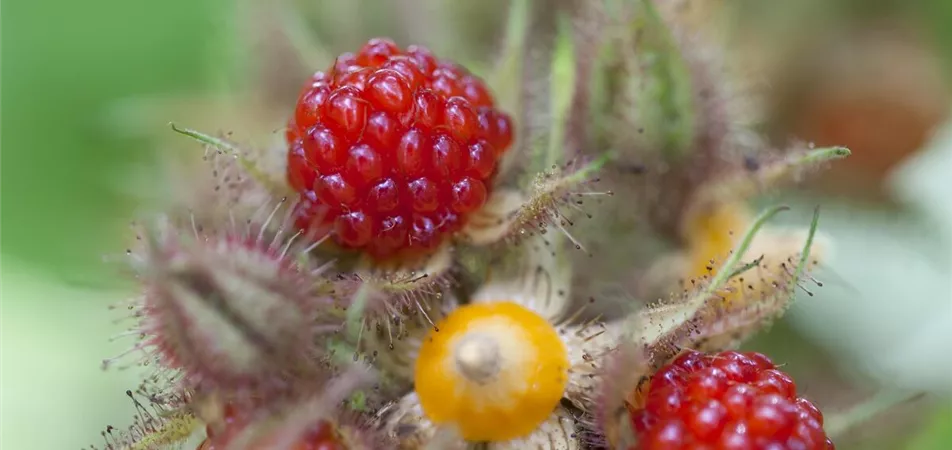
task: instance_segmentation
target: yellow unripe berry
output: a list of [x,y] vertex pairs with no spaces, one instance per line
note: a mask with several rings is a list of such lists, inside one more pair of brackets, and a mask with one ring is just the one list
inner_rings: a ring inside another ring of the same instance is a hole
[[560,401],[567,383],[569,366],[567,351],[555,328],[539,315],[520,305],[510,302],[468,304],[454,310],[431,331],[421,347],[415,366],[415,388],[424,412],[432,422],[457,427],[464,438],[471,441],[506,441],[528,435],[550,416]]
[[701,278],[705,276],[712,276],[716,274],[716,270],[729,256],[737,241],[746,230],[751,221],[750,215],[746,205],[737,203],[727,203],[714,206],[703,214],[697,214],[693,219],[689,219],[685,231],[685,237],[687,241],[690,261],[689,276],[693,278]]

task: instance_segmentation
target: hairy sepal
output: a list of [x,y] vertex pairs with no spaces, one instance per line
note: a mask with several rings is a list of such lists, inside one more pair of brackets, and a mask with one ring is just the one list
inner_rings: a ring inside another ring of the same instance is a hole
[[424,413],[416,392],[411,392],[398,400],[380,409],[376,416],[384,433],[389,437],[397,442],[396,448],[402,450],[420,450],[429,448],[430,444],[436,441],[440,443],[442,448],[457,450],[462,450],[468,447],[465,441],[452,430],[442,430],[428,419]]
[[[786,235],[763,230],[767,221],[786,207],[775,207],[762,212],[751,224],[733,251],[711,278],[694,282],[694,288],[669,300],[655,303],[629,316],[625,328],[629,333],[605,364],[606,372],[601,390],[603,409],[596,414],[602,429],[610,442],[620,445],[633,445],[633,435],[625,419],[629,407],[637,406],[636,393],[654,372],[685,348],[707,351],[719,351],[734,347],[781,315],[786,309],[802,274],[816,264],[822,256],[822,252],[812,252],[818,216],[815,215],[809,232]],[[762,271],[756,278],[752,275],[757,269]],[[762,282],[754,282],[759,276]]]
[[[223,228],[231,222],[244,219],[262,220],[261,213],[266,214],[271,211],[262,211],[261,207],[286,198],[294,198],[284,179],[285,161],[271,161],[267,155],[280,154],[284,152],[268,151],[243,146],[222,136],[215,136],[172,124],[172,131],[191,138],[201,144],[201,150],[194,152],[194,157],[188,158],[185,164],[177,162],[169,169],[169,185],[173,188],[171,212],[185,212],[192,217],[178,217]],[[199,155],[202,163],[198,165]]]
[[[499,190],[492,195],[485,206],[471,217],[459,236],[460,242],[476,245],[486,245],[498,243],[515,244],[528,237],[547,233],[551,230],[561,232],[574,241],[568,230],[574,223],[571,218],[577,216],[579,199],[590,196],[613,195],[611,191],[595,192],[586,190],[597,180],[596,174],[606,161],[607,156],[588,163],[574,162],[561,166],[555,166],[536,175],[528,187],[526,194],[510,190]],[[581,243],[576,241],[575,245],[581,249]]]
[[577,450],[582,448],[577,435],[575,418],[563,408],[559,408],[532,433],[527,437],[504,442],[490,443],[486,446],[488,450],[555,449],[562,450]]
[[680,21],[675,3],[646,0],[615,0],[604,3],[609,20],[605,28],[604,43],[592,86],[592,121],[602,125],[595,138],[599,145],[613,149],[616,156],[606,168],[605,179],[614,182],[613,189],[636,206],[615,214],[614,221],[650,225],[661,237],[675,239],[682,214],[691,197],[710,179],[743,164],[744,157],[756,155],[763,146],[760,139],[749,130],[750,96],[740,88],[724,67],[725,56],[707,40]]
[[192,412],[189,406],[191,395],[186,391],[171,390],[163,382],[147,378],[135,392],[127,389],[126,394],[133,403],[136,413],[133,424],[123,431],[111,426],[106,427],[102,434],[105,444],[102,450],[147,450],[163,448],[175,448],[194,436],[202,423]]
[[335,295],[343,300],[347,310],[347,322],[348,332],[351,338],[358,338],[355,334],[365,327],[375,328],[390,323],[398,325],[404,321],[420,316],[426,317],[429,311],[438,310],[443,302],[444,295],[452,284],[451,271],[453,267],[452,252],[449,245],[444,245],[424,260],[414,260],[411,265],[399,264],[383,266],[368,259],[359,264],[354,272],[338,275],[334,283]]
[[799,146],[791,148],[781,156],[754,161],[750,160],[745,165],[723,173],[709,180],[695,192],[686,206],[682,221],[682,230],[687,231],[683,227],[690,227],[706,216],[708,212],[725,204],[742,202],[764,192],[801,181],[809,174],[818,170],[832,161],[847,157],[852,153],[846,147],[831,147],[817,148]]
[[692,81],[687,61],[675,41],[675,37],[656,9],[652,1],[630,1],[631,17],[624,36],[619,39],[621,73],[625,75],[623,79],[612,83],[620,88],[617,108],[610,116],[616,124],[606,131],[616,134],[611,140],[615,142],[625,142],[654,149],[667,161],[676,161],[692,150],[691,146],[695,131],[695,113]]
[[146,235],[144,253],[137,262],[145,294],[136,314],[139,318],[138,329],[143,337],[136,347],[147,352],[146,364],[154,359],[161,367],[181,372],[184,385],[190,388],[243,396],[252,389],[282,391],[293,388],[301,380],[321,377],[319,337],[328,330],[315,326],[315,320],[333,306],[331,299],[316,293],[308,277],[314,272],[292,259],[291,243],[269,233],[201,233],[194,229],[175,226],[168,222],[161,222]]
[[[320,391],[289,405],[262,426],[239,438],[241,442],[267,442],[267,448],[292,450],[298,448],[316,424],[324,422],[332,427],[339,443],[345,448],[355,450],[371,450],[379,448],[390,448],[392,444],[389,439],[374,429],[371,418],[362,413],[350,409],[345,406],[345,401],[359,389],[369,388],[375,381],[377,374],[373,369],[360,363],[354,363],[323,385]],[[258,446],[249,446],[244,448],[262,448]]]
[[565,254],[566,240],[557,236],[548,239],[537,236],[509,249],[490,265],[478,290],[473,293],[470,301],[474,303],[488,303],[504,301],[513,301],[535,312],[552,323],[558,324],[569,317],[571,302],[571,266]]

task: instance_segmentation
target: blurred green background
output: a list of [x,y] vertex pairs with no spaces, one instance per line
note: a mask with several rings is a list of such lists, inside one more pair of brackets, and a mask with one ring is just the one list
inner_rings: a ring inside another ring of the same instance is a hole
[[129,96],[203,89],[210,75],[205,61],[225,3],[217,0],[171,0],[160,2],[105,0],[89,2],[15,0],[2,2],[2,171],[0,178],[2,230],[2,363],[0,403],[0,446],[4,449],[71,449],[103,444],[99,434],[106,424],[126,426],[134,411],[123,391],[136,386],[134,373],[100,371],[99,361],[120,351],[123,345],[108,345],[106,340],[120,328],[110,323],[116,316],[105,308],[126,294],[108,288],[115,269],[102,264],[102,254],[121,252],[123,243],[115,238],[131,215],[132,202],[123,195],[121,174],[127,165],[149,161],[149,149],[142,140],[127,138],[111,129],[109,114],[112,103]]
[[[122,352],[124,343],[109,343],[109,336],[121,330],[105,307],[129,293],[101,256],[123,252],[122,236],[137,204],[130,193],[153,162],[153,146],[141,135],[122,130],[119,105],[136,98],[171,95],[196,96],[217,87],[234,49],[223,44],[235,28],[232,19],[235,2],[223,0],[167,0],[163,2],[7,0],[2,8],[2,155],[0,181],[2,268],[2,340],[0,344],[0,446],[4,449],[57,449],[102,444],[99,432],[106,425],[126,426],[133,410],[123,391],[136,385],[137,373],[99,370],[100,359]],[[947,128],[949,69],[952,65],[952,2],[945,0],[908,2],[810,1],[784,3],[743,1],[732,16],[766,45],[751,52],[771,52],[770,42],[796,43],[784,48],[786,63],[843,44],[849,56],[865,51],[890,63],[853,73],[822,60],[793,68],[777,65],[769,82],[778,86],[767,113],[776,121],[767,131],[781,136],[792,132],[822,144],[846,144],[854,149],[854,162],[817,182],[809,192],[792,193],[785,199],[806,213],[818,202],[825,208],[821,227],[839,246],[815,297],[803,297],[789,318],[751,345],[786,363],[804,391],[834,411],[859,402],[877,391],[898,389],[930,392],[928,398],[902,407],[847,435],[839,447],[924,450],[952,448],[952,373],[949,354],[952,346],[952,212],[947,198],[952,189],[952,132],[932,133]],[[844,99],[829,95],[858,80],[879,81]],[[145,128],[160,132],[173,117],[157,118]],[[466,15],[481,9],[479,2],[456,2]],[[372,11],[377,2],[364,0],[348,13]],[[359,30],[340,40],[350,43],[369,37]],[[373,19],[388,33],[386,14]],[[329,48],[347,47],[327,38]],[[774,30],[792,29],[792,38]],[[492,44],[479,42],[482,53]],[[490,12],[480,20],[495,20]]]

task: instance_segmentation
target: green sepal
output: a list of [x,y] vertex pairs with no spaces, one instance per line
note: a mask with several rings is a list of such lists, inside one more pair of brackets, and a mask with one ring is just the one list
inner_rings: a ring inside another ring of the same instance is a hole
[[619,149],[637,148],[639,152],[657,154],[666,161],[675,162],[688,155],[692,149],[697,121],[695,97],[690,67],[680,48],[675,35],[650,0],[607,0],[604,5],[610,18],[619,17],[622,22],[610,24],[609,36],[599,54],[599,59],[591,88],[593,111],[593,120],[597,127],[598,139],[604,145]]

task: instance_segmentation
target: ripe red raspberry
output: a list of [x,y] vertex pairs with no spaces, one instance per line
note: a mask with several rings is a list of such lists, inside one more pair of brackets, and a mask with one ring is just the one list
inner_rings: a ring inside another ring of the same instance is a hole
[[796,396],[796,385],[788,375],[778,370],[769,358],[761,354],[730,351],[710,355],[689,350],[654,375],[643,398],[644,408],[631,411],[632,425],[638,437],[638,450],[687,449],[721,449],[725,450],[760,449],[794,450],[835,449],[823,430],[823,415],[810,401]]
[[344,53],[327,72],[318,72],[308,80],[300,96],[286,135],[289,147],[287,176],[289,184],[302,196],[296,216],[298,228],[333,233],[337,243],[348,248],[363,249],[380,258],[406,249],[428,249],[437,246],[447,234],[460,230],[469,214],[486,203],[498,160],[513,142],[511,118],[494,108],[494,102],[483,81],[453,63],[435,58],[427,49],[414,45],[402,50],[388,39],[372,39],[356,54]]

